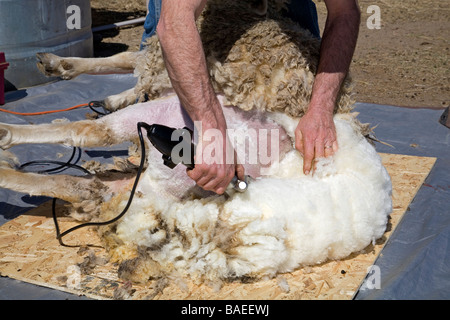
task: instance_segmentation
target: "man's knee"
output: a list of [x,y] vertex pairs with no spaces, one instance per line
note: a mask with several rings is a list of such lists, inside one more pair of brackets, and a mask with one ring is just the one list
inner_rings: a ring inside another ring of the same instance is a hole
[[147,0],[147,14],[146,19],[144,23],[144,30],[141,41],[140,48],[142,50],[145,46],[146,41],[149,37],[153,36],[156,32],[156,28],[159,21],[161,9],[161,0]]
[[290,18],[304,28],[310,31],[315,37],[320,38],[320,31],[318,22],[318,18],[316,6],[312,0],[298,0],[296,1],[290,1],[287,5],[288,11],[284,14]]

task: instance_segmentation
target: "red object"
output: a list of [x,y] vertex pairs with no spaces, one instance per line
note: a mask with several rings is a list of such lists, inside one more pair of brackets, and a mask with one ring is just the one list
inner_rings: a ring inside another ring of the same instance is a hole
[[5,103],[4,94],[4,70],[8,69],[9,63],[6,62],[4,52],[0,52],[0,105],[2,105]]

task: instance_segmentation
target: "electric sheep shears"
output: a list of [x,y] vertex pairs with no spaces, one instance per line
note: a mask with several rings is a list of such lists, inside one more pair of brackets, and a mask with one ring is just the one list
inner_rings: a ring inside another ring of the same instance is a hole
[[[165,165],[172,169],[180,163],[184,164],[188,169],[194,169],[194,165],[195,145],[191,139],[193,132],[189,129],[185,127],[182,129],[177,129],[158,124],[149,125],[145,123],[140,124],[146,129],[148,138],[157,150],[162,153],[162,158]],[[232,189],[239,192],[246,192],[248,185],[248,176],[245,177],[245,180],[240,180],[235,174],[227,190]],[[187,155],[183,151],[189,151]]]

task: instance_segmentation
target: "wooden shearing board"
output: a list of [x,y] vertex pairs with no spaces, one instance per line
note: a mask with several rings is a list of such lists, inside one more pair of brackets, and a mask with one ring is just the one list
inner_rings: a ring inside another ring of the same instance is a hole
[[[106,262],[106,252],[100,245],[100,241],[95,231],[88,228],[81,229],[63,238],[66,244],[86,244],[97,245],[87,248],[61,246],[55,237],[55,229],[51,214],[51,202],[45,203],[39,207],[6,223],[0,227],[0,275],[30,283],[96,299],[111,299],[118,298],[141,299],[263,299],[351,299],[360,286],[374,262],[434,165],[436,158],[420,157],[389,154],[381,154],[383,162],[391,177],[393,186],[393,209],[387,230],[382,238],[362,251],[340,261],[330,261],[314,267],[303,268],[291,273],[281,275],[274,279],[247,283],[236,282],[224,283],[220,289],[205,285],[197,285],[187,280],[169,281],[167,286],[160,281],[152,281],[145,285],[136,285],[119,280],[117,276],[117,266]],[[59,218],[61,230],[66,230],[77,223],[68,218]],[[96,259],[96,265],[91,271],[88,264],[82,264],[90,258]]]

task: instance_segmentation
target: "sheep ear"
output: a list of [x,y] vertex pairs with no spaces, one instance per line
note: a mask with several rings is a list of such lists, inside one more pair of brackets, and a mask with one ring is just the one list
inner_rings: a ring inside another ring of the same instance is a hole
[[250,6],[251,10],[255,12],[256,14],[260,15],[264,15],[267,13],[268,5],[268,0],[257,0],[255,1],[251,1]]

